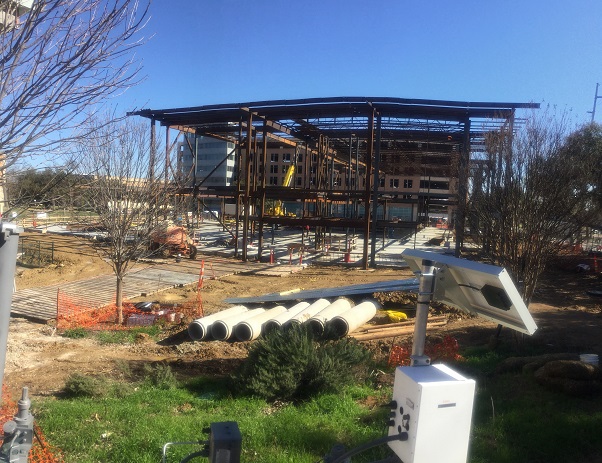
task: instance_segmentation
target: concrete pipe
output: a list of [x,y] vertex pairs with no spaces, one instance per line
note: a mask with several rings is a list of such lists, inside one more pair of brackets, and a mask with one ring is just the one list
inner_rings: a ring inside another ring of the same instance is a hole
[[224,341],[228,340],[232,336],[234,328],[237,324],[245,320],[265,312],[265,309],[261,308],[257,308],[251,310],[219,319],[214,322],[211,327],[211,334],[214,339]]
[[287,311],[286,307],[282,306],[277,306],[262,313],[246,319],[237,324],[234,328],[234,334],[239,341],[252,341],[261,335],[263,324],[272,318],[281,314]]
[[287,322],[283,326],[295,325],[297,326],[305,322],[329,305],[330,305],[330,301],[326,299],[318,299],[306,308],[293,317]]
[[304,301],[298,303],[291,307],[286,311],[269,320],[264,324],[263,328],[263,332],[267,333],[272,330],[279,329],[287,322],[293,317],[297,315],[306,308],[310,306],[310,303]]
[[332,318],[328,323],[328,330],[335,337],[339,338],[347,335],[369,321],[375,316],[380,305],[375,301],[366,300],[344,312],[343,313]]
[[310,330],[317,336],[319,337],[324,335],[326,322],[338,315],[352,308],[352,302],[348,299],[344,298],[340,298],[312,317],[307,322]]
[[188,327],[188,334],[192,340],[203,340],[210,336],[211,330],[211,325],[218,319],[241,313],[248,311],[247,307],[241,305],[237,305],[227,309],[195,320],[190,323]]

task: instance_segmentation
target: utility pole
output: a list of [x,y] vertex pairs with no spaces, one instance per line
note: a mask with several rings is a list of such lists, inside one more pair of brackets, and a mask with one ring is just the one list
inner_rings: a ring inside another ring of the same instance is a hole
[[598,99],[602,99],[602,95],[598,95],[599,85],[601,84],[597,83],[596,86],[596,90],[594,99],[593,110],[587,112],[592,114],[591,121],[592,122],[594,122],[597,101]]

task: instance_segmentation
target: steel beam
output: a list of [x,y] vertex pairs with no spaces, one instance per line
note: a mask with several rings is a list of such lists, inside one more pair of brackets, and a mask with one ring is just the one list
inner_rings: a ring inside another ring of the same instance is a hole
[[365,270],[369,269],[369,263],[368,259],[369,255],[369,244],[370,232],[371,210],[372,172],[372,162],[374,147],[374,111],[372,111],[368,121],[368,133],[366,159],[366,168],[364,196],[364,231],[363,254],[363,261]]

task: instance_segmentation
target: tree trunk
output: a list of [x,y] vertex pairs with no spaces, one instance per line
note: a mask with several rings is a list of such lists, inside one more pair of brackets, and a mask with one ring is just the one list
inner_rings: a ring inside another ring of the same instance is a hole
[[122,306],[123,300],[123,278],[121,275],[117,275],[116,290],[116,300],[115,302],[117,310],[118,322],[120,325],[123,324],[123,310]]

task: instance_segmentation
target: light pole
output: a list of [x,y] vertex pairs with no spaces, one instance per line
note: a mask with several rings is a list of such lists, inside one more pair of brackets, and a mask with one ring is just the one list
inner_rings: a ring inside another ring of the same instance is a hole
[[598,96],[599,83],[597,83],[596,86],[596,90],[594,99],[593,110],[587,112],[592,114],[591,118],[591,122],[594,122],[595,115],[596,109],[597,100],[602,98],[602,95]]

